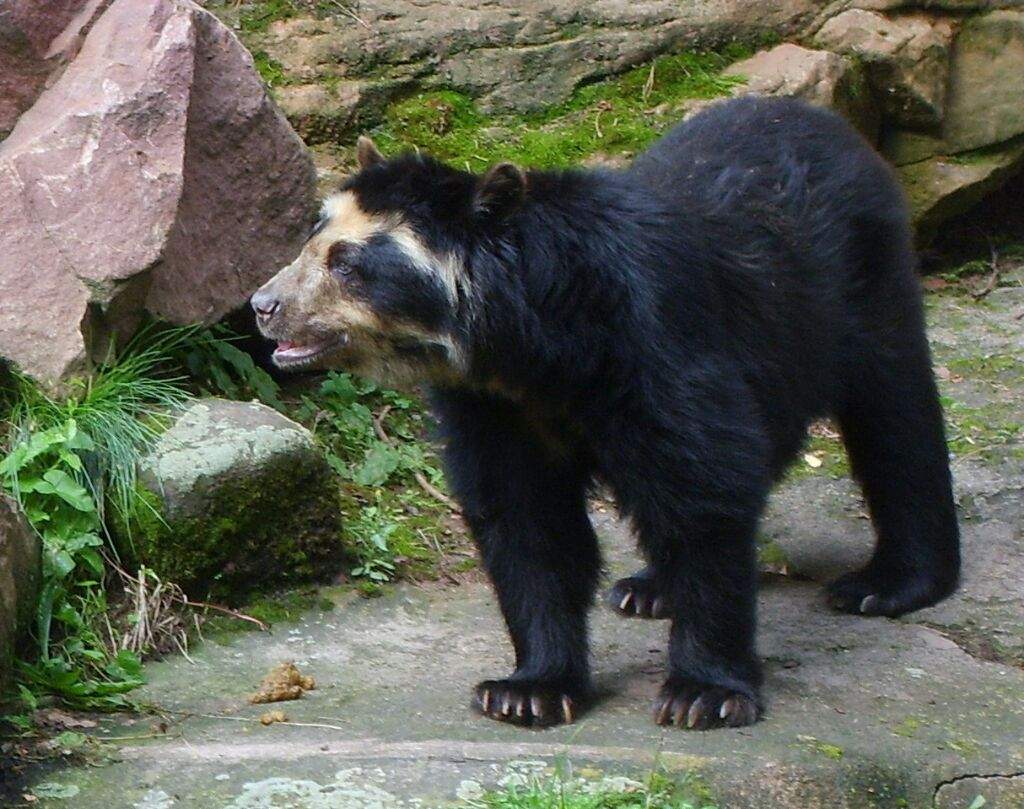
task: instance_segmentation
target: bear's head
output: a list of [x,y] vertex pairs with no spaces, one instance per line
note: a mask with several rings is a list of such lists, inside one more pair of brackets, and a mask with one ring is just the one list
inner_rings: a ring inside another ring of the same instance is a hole
[[251,297],[261,334],[278,342],[272,360],[283,370],[345,368],[395,385],[417,381],[450,381],[467,373],[466,336],[473,310],[474,290],[471,256],[475,246],[524,198],[526,178],[516,166],[501,163],[480,177],[414,153],[385,160],[372,141],[364,137],[358,140],[357,153],[360,169],[324,202],[321,215],[299,257],[280,271]]

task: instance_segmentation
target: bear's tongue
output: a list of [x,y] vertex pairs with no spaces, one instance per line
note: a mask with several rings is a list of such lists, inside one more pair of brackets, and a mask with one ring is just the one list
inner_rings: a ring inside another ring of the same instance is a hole
[[287,351],[297,347],[297,343],[290,341],[278,341],[277,345],[277,349],[281,351]]

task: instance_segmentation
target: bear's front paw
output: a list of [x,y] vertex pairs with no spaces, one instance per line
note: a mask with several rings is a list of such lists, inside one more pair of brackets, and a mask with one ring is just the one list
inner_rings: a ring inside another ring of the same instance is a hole
[[607,594],[607,604],[622,616],[651,619],[670,618],[668,606],[654,579],[646,574],[639,573],[632,576],[618,579]]
[[581,700],[577,690],[551,681],[523,679],[519,680],[504,679],[483,681],[476,686],[473,701],[475,710],[492,719],[525,726],[542,727],[573,722],[578,714]]
[[663,686],[655,702],[654,711],[655,722],[660,725],[674,725],[680,728],[704,730],[722,726],[737,727],[753,724],[760,718],[761,710],[757,700],[746,694],[724,687],[685,678],[670,678]]

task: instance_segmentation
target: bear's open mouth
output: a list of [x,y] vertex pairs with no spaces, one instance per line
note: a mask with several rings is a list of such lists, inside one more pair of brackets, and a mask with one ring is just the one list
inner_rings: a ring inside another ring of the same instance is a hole
[[280,340],[272,356],[274,363],[280,368],[292,368],[310,365],[321,357],[343,347],[348,341],[348,333],[342,333],[341,335],[330,337],[314,343],[299,343],[294,341]]

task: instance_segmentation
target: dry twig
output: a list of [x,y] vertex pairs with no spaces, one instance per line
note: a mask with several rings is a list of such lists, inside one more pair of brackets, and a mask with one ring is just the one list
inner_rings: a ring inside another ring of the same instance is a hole
[[998,254],[994,246],[990,241],[989,245],[991,254],[990,265],[992,271],[985,285],[979,290],[971,293],[974,300],[981,300],[994,290],[998,285],[1001,273],[998,258]]
[[338,0],[331,0],[333,4],[339,8],[345,15],[349,17],[368,30],[373,32],[373,28],[364,20],[351,8],[347,7]]
[[642,90],[641,98],[643,103],[646,104],[654,88],[655,82],[655,63],[652,62],[649,73]]
[[[418,485],[430,496],[437,500],[456,513],[460,513],[460,508],[453,500],[430,483],[419,470],[415,470],[413,474]],[[394,440],[388,436],[383,427],[384,420],[391,409],[391,405],[386,405],[374,420],[374,430],[379,439],[390,446],[394,446]]]
[[214,610],[230,616],[234,618],[252,623],[258,626],[261,631],[269,631],[270,628],[268,624],[254,617],[223,606],[206,602],[197,601],[193,601],[186,599],[185,604],[191,607]]

